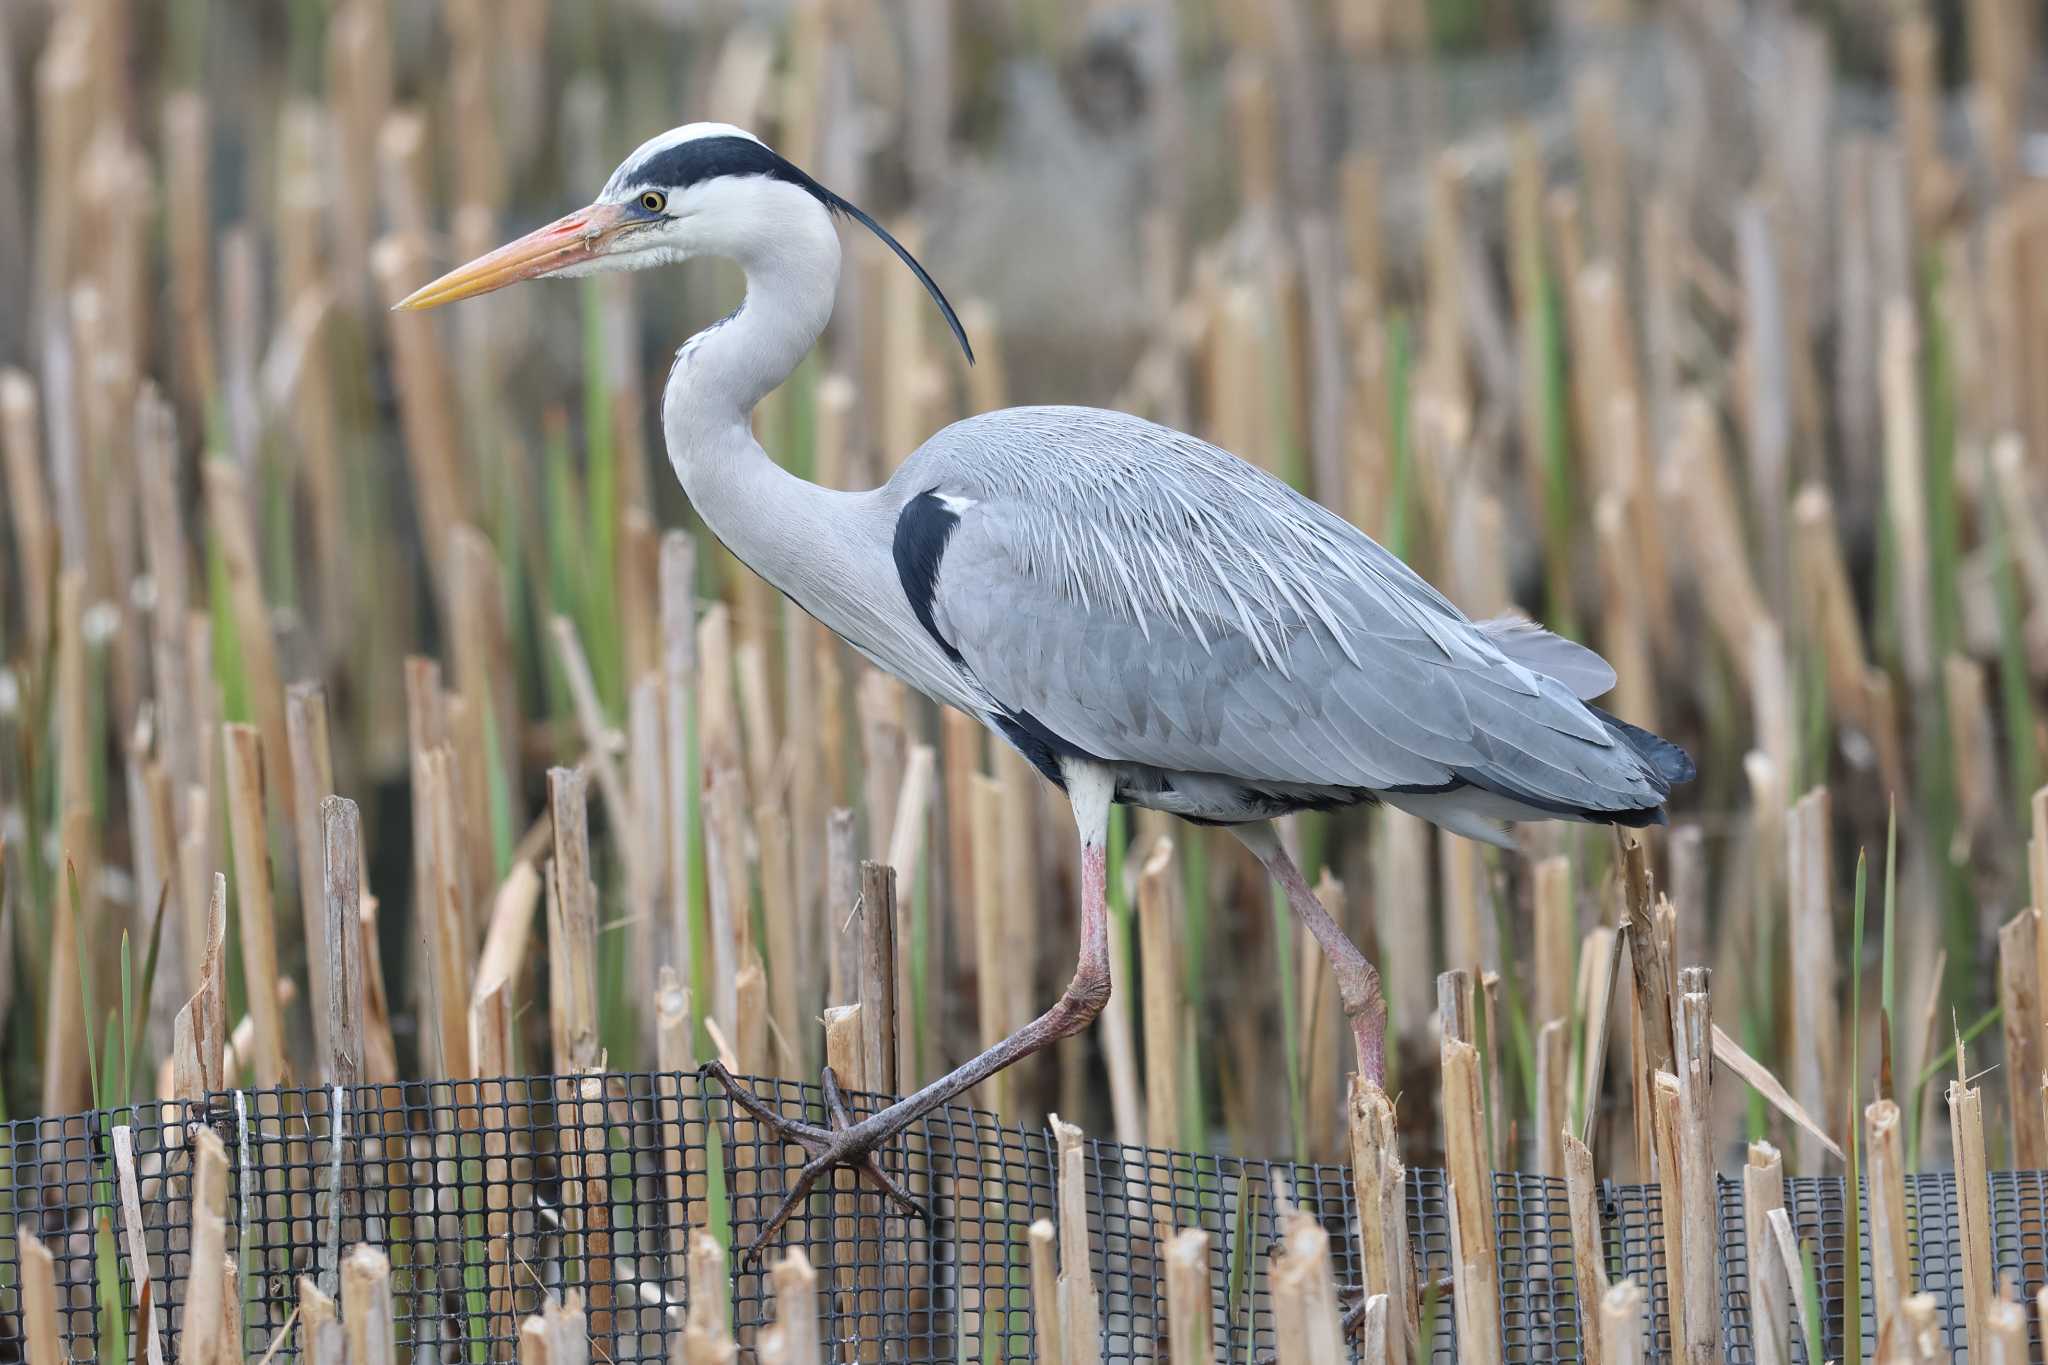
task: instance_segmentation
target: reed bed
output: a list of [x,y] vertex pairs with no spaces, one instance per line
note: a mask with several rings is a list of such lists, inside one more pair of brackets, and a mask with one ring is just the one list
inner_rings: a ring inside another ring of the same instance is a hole
[[[1329,907],[1383,968],[1391,1009],[1388,1087],[1352,1090],[1334,981],[1251,860],[1223,834],[1119,810],[1110,855],[1115,996],[1100,1029],[987,1084],[978,1101],[1015,1120],[1059,1111],[1128,1142],[1355,1162],[1385,1359],[1406,1360],[1420,1293],[1399,1263],[1403,1167],[1449,1168],[1463,1358],[1492,1358],[1490,1172],[1523,1167],[1563,1178],[1590,1239],[1595,1174],[1661,1189],[1673,1337],[1686,1359],[1715,1359],[1714,1173],[1740,1178],[1762,1311],[1791,1333],[1816,1321],[1779,1189],[1789,1172],[1866,1176],[1881,1340],[1919,1331],[1896,1181],[1953,1163],[1976,1234],[1986,1171],[2048,1165],[2048,515],[2048,209],[2038,15],[2021,4],[1686,8],[1616,0],[1474,9],[1382,2],[911,5],[802,0],[773,17],[729,4],[303,0],[275,12],[205,0],[25,2],[0,11],[0,1117],[262,1086],[690,1067],[905,1090],[1019,1025],[1056,994],[1073,956],[1077,872],[1064,805],[1016,753],[880,674],[746,571],[695,523],[659,454],[665,355],[738,298],[722,268],[527,287],[430,317],[383,310],[435,271],[584,200],[639,138],[694,117],[746,125],[889,223],[963,303],[983,363],[954,361],[916,284],[875,244],[851,239],[836,318],[819,351],[755,416],[762,442],[795,473],[866,487],[945,421],[1009,401],[1098,401],[1199,431],[1353,518],[1477,617],[1520,608],[1603,651],[1621,676],[1608,707],[1687,746],[1702,774],[1642,838],[1559,824],[1523,828],[1508,855],[1378,808],[1296,816],[1286,831]],[[1031,1239],[1043,1359],[1083,1359],[1094,1312],[1068,1231]],[[1303,1226],[1273,1271],[1300,1323],[1283,1357],[1328,1360],[1328,1257]],[[1591,1258],[1576,1279],[1609,1361],[1632,1359],[1645,1298]],[[2027,1328],[1970,1241],[1972,1359]],[[564,1157],[592,1190],[607,1179],[601,1142]],[[1205,1357],[1200,1313],[1183,1301],[1173,1340]],[[693,1308],[691,1360],[731,1350]],[[603,1247],[601,1199],[577,1234]],[[535,1359],[573,1355],[543,1327]]]

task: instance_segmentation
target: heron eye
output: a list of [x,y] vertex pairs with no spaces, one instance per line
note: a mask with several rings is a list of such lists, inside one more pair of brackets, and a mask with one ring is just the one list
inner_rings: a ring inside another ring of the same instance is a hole
[[661,191],[651,190],[642,194],[639,201],[642,208],[651,213],[664,213],[667,202],[667,196]]

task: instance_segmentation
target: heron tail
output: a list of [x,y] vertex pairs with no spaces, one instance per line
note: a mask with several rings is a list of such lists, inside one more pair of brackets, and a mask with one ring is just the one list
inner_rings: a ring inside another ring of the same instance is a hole
[[1589,705],[1588,709],[1606,725],[1613,734],[1639,756],[1667,792],[1671,786],[1691,781],[1696,777],[1696,766],[1690,756],[1679,746],[1651,732],[1623,721],[1599,707]]

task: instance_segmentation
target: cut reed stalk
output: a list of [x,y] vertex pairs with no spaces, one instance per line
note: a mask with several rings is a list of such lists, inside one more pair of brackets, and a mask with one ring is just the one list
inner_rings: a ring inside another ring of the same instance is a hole
[[[1062,1318],[1061,1288],[1057,1265],[1057,1232],[1051,1220],[1039,1219],[1028,1228],[1030,1289],[1033,1304],[1037,1358],[1048,1365],[1065,1365],[1064,1352],[1066,1333]],[[1202,1283],[1205,1308],[1209,1291],[1205,1264]]]
[[1984,1358],[1989,1349],[1989,1312],[1995,1293],[1981,1088],[1968,1083],[1963,1046],[1959,1038],[1957,1048],[1958,1080],[1950,1082],[1947,1094],[1950,1114],[1957,1195],[1956,1215],[1960,1236],[1967,1343],[1971,1360]]
[[1576,1302],[1580,1307],[1582,1348],[1586,1365],[1604,1365],[1605,1338],[1587,1321],[1595,1305],[1600,1304],[1609,1290],[1603,1254],[1605,1244],[1599,1219],[1599,1195],[1591,1151],[1574,1135],[1566,1131],[1560,1137],[1570,1225]]
[[479,1077],[510,1075],[514,1041],[514,987],[525,965],[535,911],[542,901],[542,878],[530,862],[516,862],[496,893],[476,969],[469,1014],[471,1056]]
[[1328,1234],[1312,1214],[1297,1211],[1289,1218],[1279,1253],[1273,1259],[1270,1276],[1277,1341],[1277,1358],[1281,1365],[1337,1365],[1346,1360],[1331,1264]]
[[397,1358],[390,1260],[382,1249],[369,1245],[356,1245],[343,1259],[341,1279],[341,1302],[348,1365],[395,1365]]
[[[1832,907],[1831,804],[1826,788],[1815,788],[1795,803],[1787,829],[1787,854],[1789,959],[1794,970],[1792,1060],[1793,1093],[1810,1113],[1827,1114],[1834,1098],[1834,1059],[1838,1056],[1840,1022],[1836,988],[1836,954]],[[1809,1133],[1799,1138],[1800,1170],[1813,1173],[1821,1169],[1822,1149]]]
[[226,789],[238,887],[237,906],[246,997],[255,1026],[255,1074],[258,1087],[272,1088],[285,1084],[286,1068],[282,1017],[278,1007],[278,974],[263,751],[260,733],[249,725],[230,725],[224,728]]
[[863,1074],[869,1089],[892,1095],[898,1093],[899,1033],[897,983],[897,911],[895,870],[885,865],[866,861],[860,863],[862,947],[859,1000],[863,1033]]
[[[1492,1173],[1482,1105],[1480,1061],[1477,1050],[1447,1027],[1442,1043],[1442,1100],[1449,1209],[1454,1245],[1452,1266],[1460,1359],[1498,1362],[1501,1352]],[[1456,990],[1452,972],[1439,976],[1439,995]]]
[[360,818],[355,802],[332,795],[323,798],[320,809],[323,834],[324,959],[329,968],[325,1063],[328,1083],[351,1088],[364,1079],[365,989],[360,881]]
[[241,1346],[224,1340],[224,1295],[239,1292],[232,1277],[223,1278],[228,1161],[221,1139],[209,1128],[201,1128],[192,1135],[193,1155],[189,1235],[190,1275],[186,1288],[178,1350],[179,1361],[216,1361],[231,1350],[238,1359]]
[[1058,1358],[1066,1365],[1090,1365],[1101,1360],[1101,1307],[1089,1257],[1090,1227],[1088,1213],[1090,1205],[1086,1181],[1086,1153],[1080,1128],[1063,1122],[1055,1113],[1048,1121],[1055,1137],[1057,1168],[1060,1267],[1057,1291],[1062,1343]]
[[1913,1293],[1904,1182],[1899,1106],[1890,1099],[1879,1099],[1865,1109],[1865,1151],[1874,1313],[1879,1341],[1904,1328],[1897,1322],[1902,1303]]
[[1790,1365],[1792,1286],[1768,1218],[1783,1209],[1787,1194],[1783,1160],[1770,1142],[1750,1142],[1748,1159],[1743,1166],[1743,1229],[1748,1242],[1745,1251],[1749,1265],[1749,1291],[1757,1365]]
[[555,1070],[560,1074],[577,1073],[600,1064],[596,978],[597,892],[590,873],[585,777],[580,770],[556,767],[548,772],[550,814],[553,826],[553,860],[548,871],[550,1020]]
[[1568,1131],[1570,1108],[1568,1089],[1570,1062],[1569,1023],[1564,1019],[1551,1019],[1540,1027],[1536,1041],[1536,1073],[1534,1079],[1536,1110],[1536,1171],[1554,1178],[1564,1175],[1564,1160],[1561,1140]]
[[1161,1256],[1166,1268],[1168,1311],[1168,1358],[1172,1365],[1209,1365],[1214,1359],[1209,1234],[1197,1227],[1178,1232],[1163,1244]]
[[1712,1126],[1712,1084],[1713,1074],[1711,973],[1695,966],[1681,971],[1676,1034],[1679,1067],[1678,1158],[1687,1216],[1681,1244],[1687,1318],[1685,1325],[1686,1358],[1697,1365],[1712,1365],[1721,1358],[1719,1264]]
[[797,891],[792,881],[791,835],[786,807],[778,803],[765,801],[755,808],[754,818],[760,873],[761,907],[772,975],[769,979],[772,1023],[783,1054],[782,1074],[794,1076],[806,1075],[799,1001],[803,987],[800,959],[801,928],[798,921]]
[[322,1291],[313,1277],[301,1277],[298,1282],[298,1342],[299,1358],[306,1365],[346,1365],[345,1340],[334,1299]]
[[[972,891],[975,925],[978,1030],[982,1048],[993,1046],[1008,1033],[1007,991],[1003,987],[1010,965],[1004,957],[1001,908],[1002,895],[1001,824],[1004,812],[1004,794],[1000,783],[976,771],[969,780]],[[995,1114],[1008,1113],[1008,1087],[1001,1072],[981,1085],[978,1103]],[[1151,1059],[1150,1014],[1147,1018],[1148,1078]]]
[[2013,1129],[2012,1161],[2017,1169],[2032,1170],[2048,1166],[2048,1113],[2044,1113],[2042,1098],[2044,1072],[2048,1072],[2048,1019],[2044,1019],[2043,983],[2040,975],[2042,919],[2039,909],[2027,907],[2001,928],[1998,937],[1998,995],[2006,1052],[2005,1070]]
[[320,684],[300,682],[286,689],[286,731],[291,760],[290,775],[295,791],[292,818],[316,1058],[329,1057],[328,1037],[330,980],[325,920],[323,802],[332,794],[333,778],[326,694]]
[[1137,886],[1137,910],[1141,960],[1145,1056],[1146,1132],[1148,1142],[1156,1147],[1181,1148],[1182,1099],[1179,1081],[1182,1055],[1181,1022],[1183,984],[1176,940],[1186,924],[1180,882],[1174,860],[1174,845],[1163,836],[1156,841],[1140,867]]
[[67,1359],[60,1342],[57,1317],[57,1289],[53,1256],[44,1243],[24,1226],[17,1226],[17,1246],[22,1339],[30,1365],[65,1365]]
[[1610,1287],[1600,1300],[1599,1333],[1607,1365],[1642,1365],[1645,1359],[1643,1336],[1647,1296],[1633,1280],[1623,1280]]
[[729,1038],[737,1028],[737,974],[752,959],[750,879],[745,856],[744,781],[736,761],[730,756],[706,766],[703,833],[707,868],[707,926],[712,1016]]
[[1409,1342],[1417,1336],[1419,1328],[1406,1210],[1406,1173],[1400,1158],[1392,1103],[1384,1091],[1353,1073],[1349,1097],[1350,1156],[1359,1224],[1363,1289],[1369,1295],[1385,1295],[1390,1305],[1386,1350],[1391,1365],[1407,1365]]

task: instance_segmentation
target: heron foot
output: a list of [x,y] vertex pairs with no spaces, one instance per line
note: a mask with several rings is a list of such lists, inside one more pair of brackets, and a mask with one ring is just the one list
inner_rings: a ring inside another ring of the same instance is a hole
[[782,1115],[742,1084],[720,1062],[712,1061],[700,1068],[700,1077],[716,1081],[729,1099],[752,1120],[786,1144],[803,1148],[809,1154],[777,1208],[741,1253],[738,1269],[747,1269],[796,1212],[820,1180],[834,1169],[849,1169],[911,1217],[927,1222],[924,1210],[898,1180],[882,1169],[876,1152],[913,1120],[908,1116],[896,1123],[877,1123],[885,1114],[857,1123],[846,1104],[831,1067],[821,1073],[821,1087],[828,1123],[825,1127]]

